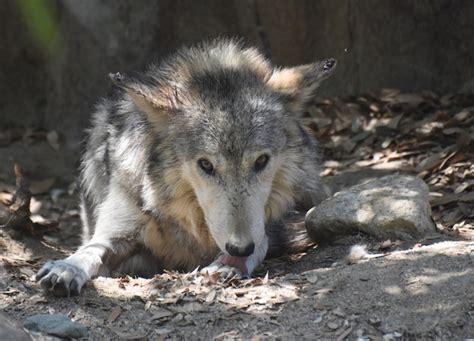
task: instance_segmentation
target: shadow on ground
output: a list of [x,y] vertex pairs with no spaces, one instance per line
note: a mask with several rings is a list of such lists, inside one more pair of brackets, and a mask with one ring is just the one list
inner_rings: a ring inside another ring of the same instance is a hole
[[[10,245],[3,253],[4,260],[0,280],[2,310],[19,325],[28,316],[39,313],[63,313],[87,326],[92,339],[109,338],[140,339],[173,338],[232,339],[259,336],[265,339],[325,339],[365,337],[378,339],[387,334],[418,338],[464,339],[473,336],[474,295],[471,289],[474,284],[473,257],[474,243],[467,241],[446,241],[444,236],[413,245],[403,245],[392,248],[384,256],[350,265],[344,261],[351,245],[362,242],[375,251],[381,242],[358,235],[339,238],[333,245],[314,248],[305,253],[267,261],[254,279],[244,281],[230,280],[224,281],[207,275],[167,273],[148,279],[124,277],[95,279],[78,297],[60,298],[44,295],[31,276],[46,258],[61,258],[62,250],[54,250],[35,240],[26,238],[21,242],[10,240],[4,235],[2,240]],[[24,262],[19,262],[20,250],[24,250]]]

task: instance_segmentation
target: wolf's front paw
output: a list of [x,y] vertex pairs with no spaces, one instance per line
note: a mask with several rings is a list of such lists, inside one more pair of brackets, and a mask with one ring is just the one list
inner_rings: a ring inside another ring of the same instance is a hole
[[79,294],[87,279],[86,273],[81,269],[63,260],[58,260],[56,261],[49,261],[41,268],[36,276],[36,280],[39,281],[43,289],[52,293],[57,296],[67,296]]
[[201,271],[201,273],[209,273],[207,274],[219,273],[221,278],[225,280],[231,278],[235,277],[241,279],[247,277],[242,274],[242,272],[237,268],[215,262],[204,268]]

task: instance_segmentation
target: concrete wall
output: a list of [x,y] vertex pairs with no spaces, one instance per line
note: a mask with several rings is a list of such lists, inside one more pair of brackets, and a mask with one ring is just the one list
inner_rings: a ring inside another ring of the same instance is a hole
[[143,66],[146,62],[165,55],[181,45],[220,35],[229,36],[242,36],[250,43],[258,46],[278,64],[298,64],[333,55],[339,59],[339,67],[334,77],[324,85],[321,96],[355,94],[369,91],[376,92],[383,87],[394,87],[409,91],[429,89],[439,92],[474,92],[474,1],[464,0],[209,0],[79,0],[51,1],[62,39],[61,47],[52,54],[45,51],[28,28],[16,1],[5,0],[0,7],[0,127],[30,125],[59,130],[70,148],[75,149],[88,120],[90,110],[98,97],[106,94],[109,86],[108,73],[112,71],[125,71]]

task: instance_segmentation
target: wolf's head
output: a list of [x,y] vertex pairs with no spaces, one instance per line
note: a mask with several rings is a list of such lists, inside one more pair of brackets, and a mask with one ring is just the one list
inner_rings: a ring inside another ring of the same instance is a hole
[[320,82],[331,74],[335,66],[335,59],[289,68],[273,68],[254,48],[246,48],[233,41],[217,41],[196,47],[182,50],[158,66],[152,66],[145,74],[138,76],[112,75],[113,81],[125,89],[140,110],[146,114],[157,135],[172,142],[178,168],[179,176],[192,187],[214,241],[222,251],[233,257],[248,257],[261,244],[265,236],[265,225],[269,220],[278,219],[295,201],[296,183],[301,183],[302,177],[311,177],[315,171],[307,173],[308,166],[304,158],[314,158],[314,144],[297,121],[297,117],[314,93]]

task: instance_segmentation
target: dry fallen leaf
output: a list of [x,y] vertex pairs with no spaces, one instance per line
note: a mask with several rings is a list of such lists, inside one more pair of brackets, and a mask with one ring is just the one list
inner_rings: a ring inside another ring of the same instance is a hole
[[27,267],[23,267],[19,269],[20,272],[30,278],[32,278],[34,277],[36,273],[31,268]]
[[217,291],[216,290],[212,290],[206,295],[208,296],[206,296],[204,301],[209,304],[213,302],[215,300],[217,293]]
[[436,206],[449,204],[449,203],[457,201],[462,202],[474,202],[474,192],[467,192],[469,193],[461,194],[449,194],[444,196],[440,198],[436,198],[432,200],[431,205],[432,207]]
[[189,313],[206,311],[207,309],[206,307],[201,304],[197,302],[189,302],[182,305],[172,306],[169,307],[169,309],[176,313],[185,313],[185,314]]
[[472,117],[472,116],[474,112],[474,107],[469,107],[471,108],[466,108],[455,114],[453,118],[458,121],[461,122],[466,120],[467,118]]
[[27,261],[22,259],[9,257],[7,256],[0,256],[0,265],[5,266],[3,267],[10,268],[27,266],[30,264]]
[[110,323],[114,322],[120,315],[122,311],[121,307],[120,306],[115,306],[111,312],[108,317],[107,322]]
[[463,192],[467,189],[474,185],[474,181],[467,181],[458,185],[454,191],[454,194],[459,194]]
[[430,170],[437,166],[437,165],[441,164],[442,160],[443,154],[444,153],[441,152],[430,155],[421,161],[416,168],[416,172],[420,173],[424,171]]
[[392,102],[395,103],[404,103],[409,104],[414,106],[418,105],[424,101],[423,97],[421,95],[413,93],[401,93],[394,96]]
[[152,322],[154,320],[159,320],[170,317],[174,316],[174,313],[168,310],[163,308],[159,308],[158,310],[153,310],[153,314],[151,318]]
[[47,303],[49,302],[47,298],[42,294],[36,294],[29,298],[30,301],[36,303],[34,304]]

